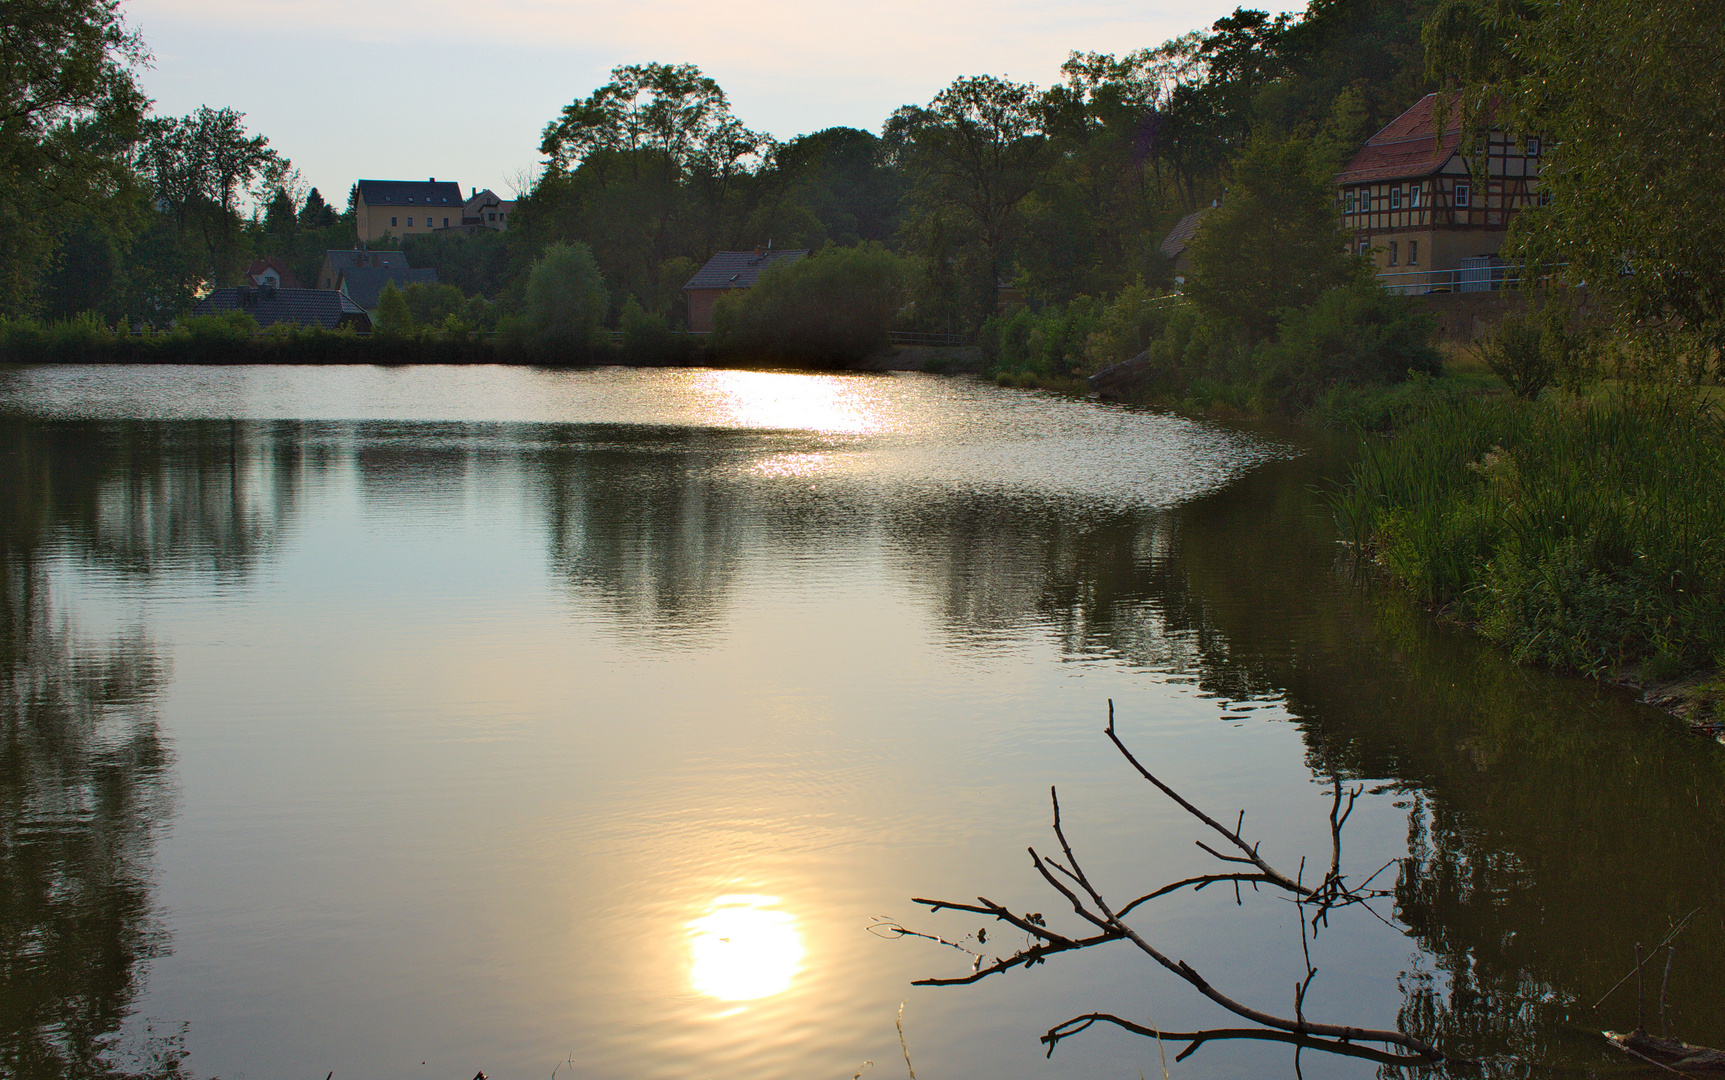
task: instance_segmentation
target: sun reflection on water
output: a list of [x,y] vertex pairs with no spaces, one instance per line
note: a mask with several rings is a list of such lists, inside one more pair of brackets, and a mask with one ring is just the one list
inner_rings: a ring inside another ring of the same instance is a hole
[[774,995],[787,989],[798,971],[805,952],[794,916],[776,908],[779,897],[756,895],[727,895],[718,897],[704,915],[690,922],[692,962],[690,980],[695,991],[723,1001],[746,1001]]
[[888,426],[878,401],[865,396],[857,379],[812,374],[721,370],[701,373],[696,384],[712,396],[713,421],[755,429],[812,431],[840,434],[870,434]]

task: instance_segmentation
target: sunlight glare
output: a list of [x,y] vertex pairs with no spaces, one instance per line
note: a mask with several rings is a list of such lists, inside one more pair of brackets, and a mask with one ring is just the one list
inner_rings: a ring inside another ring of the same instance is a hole
[[722,1001],[745,1001],[774,995],[787,989],[798,970],[805,951],[793,916],[775,908],[779,897],[755,895],[728,895],[719,897],[704,915],[690,922],[692,961],[690,980],[695,990]]
[[870,434],[887,426],[879,411],[879,403],[867,401],[859,391],[859,380],[812,374],[744,371],[714,371],[705,373],[700,380],[701,388],[711,394],[718,423],[755,429],[812,431],[839,434]]

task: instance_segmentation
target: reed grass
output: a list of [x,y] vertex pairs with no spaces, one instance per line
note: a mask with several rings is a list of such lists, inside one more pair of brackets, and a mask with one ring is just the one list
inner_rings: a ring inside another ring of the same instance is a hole
[[1508,648],[1517,659],[1590,674],[1663,682],[1725,663],[1725,428],[1717,409],[1691,395],[1618,394],[1594,399],[1550,395],[1536,402],[1454,397],[1425,401],[1390,438],[1367,437],[1350,479],[1330,499],[1339,527],[1355,549],[1425,601],[1451,612]]

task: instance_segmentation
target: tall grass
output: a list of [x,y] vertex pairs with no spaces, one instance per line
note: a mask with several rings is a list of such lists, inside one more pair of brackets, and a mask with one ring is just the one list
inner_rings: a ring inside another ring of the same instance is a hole
[[1717,412],[1681,397],[1615,397],[1604,401],[1550,396],[1537,402],[1453,399],[1429,401],[1390,439],[1368,438],[1349,482],[1331,498],[1339,527],[1359,551],[1427,602],[1447,608],[1508,648],[1518,659],[1600,676],[1638,671],[1648,681],[1660,681],[1725,663],[1725,428]]

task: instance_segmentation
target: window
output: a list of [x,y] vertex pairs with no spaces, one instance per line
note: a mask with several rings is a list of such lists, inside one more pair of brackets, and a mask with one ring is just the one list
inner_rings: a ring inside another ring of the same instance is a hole
[[1392,210],[1399,209],[1401,204],[1401,188],[1395,187],[1389,191],[1389,205]]
[[1390,241],[1388,248],[1388,266],[1396,266],[1398,263],[1398,242]]
[[1420,208],[1422,200],[1422,189],[1419,185],[1415,185],[1410,188],[1409,195],[1409,204],[1411,208]]
[[1351,214],[1355,212],[1355,197],[1353,193],[1349,191],[1344,198],[1344,213]]
[[397,227],[397,217],[391,217],[390,220],[391,227]]
[[1525,155],[1528,157],[1539,157],[1541,150],[1541,140],[1537,137],[1527,137],[1525,145]]
[[449,225],[449,220],[446,216],[442,221],[443,227],[447,228]]
[[496,221],[496,216],[495,212],[488,212],[487,217],[489,221]]
[[1457,183],[1454,189],[1454,205],[1459,208],[1465,208],[1470,206],[1470,185]]
[[1359,205],[1359,209],[1361,213],[1368,213],[1371,208],[1371,197],[1369,189],[1362,189],[1359,193],[1360,200]]
[[1358,241],[1358,254],[1363,256],[1370,254],[1370,243],[1368,239],[1362,238]]
[[1418,265],[1418,241],[1410,240],[1408,246],[1408,265],[1413,266]]
[[406,225],[409,229],[413,227],[414,220],[410,215],[407,219]]

